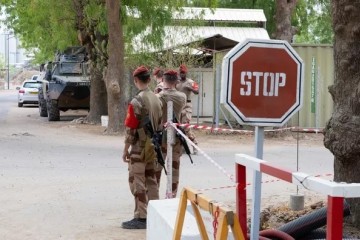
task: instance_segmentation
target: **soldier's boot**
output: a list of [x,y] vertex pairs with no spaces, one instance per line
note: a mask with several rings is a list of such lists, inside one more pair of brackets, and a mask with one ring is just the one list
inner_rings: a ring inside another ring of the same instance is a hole
[[134,219],[122,223],[122,228],[127,229],[146,229],[146,219],[134,218]]

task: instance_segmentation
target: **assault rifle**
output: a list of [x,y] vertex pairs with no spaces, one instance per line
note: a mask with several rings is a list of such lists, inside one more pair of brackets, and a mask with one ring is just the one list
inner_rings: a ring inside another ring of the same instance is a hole
[[150,134],[150,137],[154,146],[154,149],[156,153],[157,157],[157,161],[163,168],[166,175],[167,175],[167,172],[165,167],[165,163],[161,150],[162,137],[162,133],[163,132],[159,131],[154,132],[151,123],[149,119],[148,118],[146,122],[144,125],[145,130]]
[[[185,152],[189,157],[190,159],[190,161],[193,165],[193,161],[191,156],[191,152],[188,145],[186,140],[180,133],[176,131],[176,135],[179,139],[184,148]],[[178,127],[179,130],[186,136],[185,131],[183,127]],[[173,118],[173,122],[175,123],[179,123],[178,122],[175,116]]]

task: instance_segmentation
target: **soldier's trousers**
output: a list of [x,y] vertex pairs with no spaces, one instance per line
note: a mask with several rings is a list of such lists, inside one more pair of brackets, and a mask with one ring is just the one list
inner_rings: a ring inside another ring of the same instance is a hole
[[[182,146],[179,140],[177,140],[175,144],[174,146],[173,144],[172,158],[173,156],[172,163],[172,194],[174,198],[176,197],[178,189],[180,172],[180,158],[182,154]],[[158,182],[158,187],[160,187],[160,181],[163,167],[159,164],[156,164],[155,170],[156,174],[157,184]],[[166,158],[166,148],[163,148],[162,150],[164,158],[165,160]],[[169,173],[169,169],[165,169],[168,171]],[[166,162],[165,165],[166,167]]]
[[[183,109],[181,115],[181,123],[183,123],[190,124],[192,117],[192,105],[191,103],[187,103]],[[191,128],[185,128],[185,133],[186,135],[190,140],[196,144],[197,144],[196,137],[194,133]]]
[[132,195],[133,194],[135,202],[134,218],[147,218],[147,206],[149,200],[154,200],[159,199],[159,193],[158,186],[155,174],[155,162],[145,162],[140,159],[141,149],[138,145],[132,145],[130,153],[129,174],[129,184]]

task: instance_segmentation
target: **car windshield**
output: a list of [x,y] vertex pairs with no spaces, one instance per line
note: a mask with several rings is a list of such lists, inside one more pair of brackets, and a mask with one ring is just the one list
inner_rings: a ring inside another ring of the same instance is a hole
[[23,87],[26,88],[39,88],[41,85],[41,83],[33,82],[28,82],[24,83]]

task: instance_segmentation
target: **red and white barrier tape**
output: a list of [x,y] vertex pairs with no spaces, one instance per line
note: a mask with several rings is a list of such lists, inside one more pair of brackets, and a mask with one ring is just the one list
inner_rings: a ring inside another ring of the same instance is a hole
[[201,149],[190,140],[182,131],[178,129],[176,124],[171,122],[170,124],[181,136],[195,148],[197,149],[200,154],[201,154],[208,160],[223,173],[233,182],[235,182],[234,175],[230,174],[221,166],[214,160],[209,156]]
[[[214,190],[218,190],[225,189],[234,188],[237,186],[235,185],[230,185],[226,186],[216,187],[210,188],[206,188],[198,189],[197,191],[201,192],[205,191]],[[261,183],[263,184],[268,183],[272,183],[281,181],[283,180],[278,179],[274,179],[272,180],[262,181]],[[328,173],[326,174],[322,174],[314,175],[314,177],[326,177],[334,175],[329,173]],[[252,183],[247,183],[246,186],[250,186],[251,184]]]
[[[177,124],[178,126],[186,128],[202,130],[205,130],[217,132],[226,132],[249,133],[254,133],[254,131],[252,130],[240,130],[225,128],[219,128],[201,125],[187,124]],[[319,133],[323,132],[323,128],[309,128],[291,127],[286,127],[288,128],[271,129],[263,130],[266,132],[278,132],[290,130],[290,131],[299,132],[318,133]]]
[[[233,182],[235,182],[234,175],[233,175],[229,173],[221,166],[201,149],[195,144],[180,130],[176,127],[178,126],[186,128],[200,129],[204,130],[223,131],[227,131],[247,133],[252,133],[255,131],[247,130],[237,130],[227,129],[215,128],[204,126],[195,125],[187,124],[177,124],[170,122],[170,125],[192,146],[197,149],[200,154],[201,154],[208,160],[217,168],[224,174]],[[237,186],[235,185],[230,185],[228,186],[219,187],[211,188],[206,188],[200,189],[197,191],[204,191],[221,189],[232,188]],[[294,129],[298,131],[300,129],[297,127],[288,127],[290,128],[285,128],[269,130],[264,130],[270,132],[281,131],[292,130]],[[310,132],[312,131],[317,133],[323,131],[320,129],[303,128],[301,131],[306,132]],[[275,179],[271,180],[264,181],[261,183],[271,183],[280,181],[280,179]],[[325,174],[321,175],[316,175],[313,177],[329,176],[333,175],[331,174]],[[251,185],[251,183],[246,183],[247,186]]]

